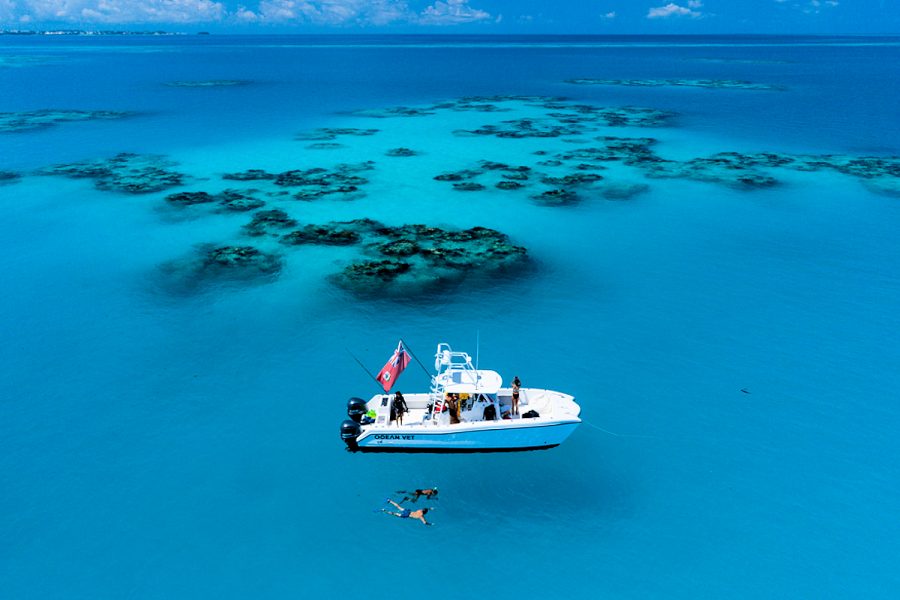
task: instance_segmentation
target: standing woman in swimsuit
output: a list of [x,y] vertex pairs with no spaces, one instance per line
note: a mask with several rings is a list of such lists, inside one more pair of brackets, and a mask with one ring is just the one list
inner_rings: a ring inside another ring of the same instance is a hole
[[512,415],[519,415],[518,407],[520,391],[521,382],[517,375],[515,376],[512,383]]

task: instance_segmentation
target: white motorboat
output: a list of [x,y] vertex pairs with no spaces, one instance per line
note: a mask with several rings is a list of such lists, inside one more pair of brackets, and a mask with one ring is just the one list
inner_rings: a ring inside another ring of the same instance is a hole
[[[453,351],[447,343],[437,345],[434,375],[430,392],[403,394],[407,412],[394,409],[394,393],[377,394],[370,399],[352,398],[348,401],[348,417],[341,425],[341,436],[350,451],[373,452],[480,452],[519,451],[552,448],[563,442],[581,422],[579,416],[580,408],[571,395],[541,388],[519,388],[518,415],[513,412],[513,388],[502,386],[502,378],[496,371],[477,369],[467,353]],[[402,343],[376,378],[387,392],[410,359]]]

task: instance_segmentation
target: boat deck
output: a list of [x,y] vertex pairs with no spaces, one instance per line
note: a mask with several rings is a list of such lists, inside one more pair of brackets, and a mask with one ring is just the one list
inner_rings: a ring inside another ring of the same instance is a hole
[[[412,394],[404,396],[409,411],[402,418],[402,425],[398,420],[390,421],[390,410],[392,395],[375,395],[366,405],[376,413],[375,422],[363,425],[364,429],[380,428],[421,428],[475,426],[494,426],[505,423],[510,424],[524,422],[534,423],[545,421],[572,418],[577,418],[578,413],[563,410],[571,405],[571,396],[548,390],[528,388],[521,388],[518,415],[511,414],[512,404],[511,389],[500,389],[496,402],[473,398],[462,400],[459,416],[460,423],[451,424],[448,411],[440,413],[436,419],[432,419],[428,410],[431,399],[428,393]],[[497,405],[497,418],[493,420],[484,420],[484,409],[491,404]],[[536,411],[540,417],[523,419],[521,415],[530,411]]]

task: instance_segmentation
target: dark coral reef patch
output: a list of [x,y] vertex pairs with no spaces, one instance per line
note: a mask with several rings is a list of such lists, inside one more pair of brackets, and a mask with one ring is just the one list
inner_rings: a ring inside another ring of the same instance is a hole
[[458,284],[471,279],[514,271],[525,266],[528,252],[524,247],[513,244],[505,234],[489,228],[478,227],[462,230],[450,230],[418,224],[389,227],[373,225],[372,221],[366,221],[361,232],[366,252],[373,257],[353,262],[334,278],[338,285],[360,296],[412,296],[440,292],[450,284]]
[[73,178],[86,178],[94,180],[95,188],[106,191],[115,191],[133,194],[140,194],[156,192],[182,185],[186,176],[171,169],[176,163],[158,155],[143,155],[128,153],[122,153],[108,159],[93,160],[57,165],[38,171],[38,174],[63,176]]
[[208,88],[235,87],[248,85],[253,82],[246,80],[218,79],[220,80],[206,80],[184,81],[175,81],[167,82],[163,85],[176,88]]
[[297,222],[284,211],[280,209],[270,209],[256,212],[250,222],[245,225],[243,229],[247,235],[257,237],[269,234],[272,235],[279,235],[278,230],[281,230],[296,226]]
[[197,246],[193,252],[183,258],[165,263],[160,268],[164,285],[172,291],[179,293],[196,293],[224,285],[242,285],[268,282],[275,279],[283,266],[283,260],[279,255],[265,252],[253,246],[245,245],[230,245],[202,244]]
[[295,136],[295,140],[306,141],[330,141],[342,136],[372,136],[379,132],[379,129],[341,128],[318,128],[307,132],[300,133]]
[[12,112],[0,112],[0,132],[19,132],[46,128],[68,122],[120,119],[135,115],[131,112],[100,110],[95,111],[44,109],[43,110]]
[[21,174],[12,171],[0,170],[0,185],[12,183],[19,181],[21,178]]
[[588,78],[565,79],[565,83],[580,85],[597,85],[635,87],[689,87],[711,89],[730,89],[768,91],[782,91],[786,89],[784,86],[752,82],[740,80],[718,79],[610,79]]
[[336,165],[330,169],[321,167],[291,170],[279,173],[270,173],[264,170],[256,169],[224,174],[222,179],[241,181],[269,181],[281,188],[290,188],[297,200],[312,200],[335,194],[344,199],[352,199],[361,195],[362,189],[369,181],[358,173],[374,170],[374,162],[368,161],[360,163],[344,163]]
[[408,157],[417,156],[419,153],[416,151],[409,148],[403,147],[399,147],[397,148],[390,149],[385,152],[385,156],[394,157]]
[[[336,221],[320,224],[307,224],[280,236],[280,243],[290,247],[309,245],[338,246],[357,246],[363,254],[329,277],[334,283],[358,296],[412,297],[433,292],[436,284],[458,284],[470,278],[504,272],[516,273],[527,264],[527,250],[511,242],[507,235],[492,229],[481,227],[459,230],[447,229],[419,224],[388,226],[373,220],[364,218],[347,221]],[[285,212],[277,211],[259,211],[246,230],[253,235],[271,234],[297,225]]]
[[238,212],[245,212],[254,210],[265,206],[265,202],[255,196],[256,190],[243,190],[227,189],[217,194],[211,194],[205,191],[189,192],[180,192],[167,195],[165,199],[168,204],[180,207],[216,203],[223,211]]

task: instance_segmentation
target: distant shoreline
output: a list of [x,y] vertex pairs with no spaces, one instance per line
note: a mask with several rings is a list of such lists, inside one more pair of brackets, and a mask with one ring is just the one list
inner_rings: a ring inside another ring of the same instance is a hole
[[[167,36],[190,35],[182,32],[152,31],[96,30],[0,30],[0,35],[33,36],[37,35],[50,36]],[[209,35],[205,32],[200,32],[195,35]]]

